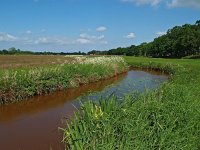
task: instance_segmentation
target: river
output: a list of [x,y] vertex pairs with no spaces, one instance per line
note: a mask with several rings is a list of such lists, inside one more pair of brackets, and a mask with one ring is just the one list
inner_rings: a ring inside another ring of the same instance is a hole
[[30,99],[16,103],[3,106],[0,106],[0,150],[50,150],[52,147],[52,150],[63,150],[64,146],[61,142],[62,138],[62,134],[57,128],[65,126],[66,119],[73,115],[74,112],[78,109],[80,105],[80,101],[85,101],[89,99],[96,100],[102,97],[108,97],[113,94],[117,95],[119,99],[126,94],[130,94],[134,93],[133,91],[143,92],[147,89],[154,89],[167,80],[168,76],[160,72],[149,70],[131,70],[128,72],[120,75],[106,80],[96,82],[85,85],[81,85],[80,87],[52,93],[47,95],[41,96],[36,96]]

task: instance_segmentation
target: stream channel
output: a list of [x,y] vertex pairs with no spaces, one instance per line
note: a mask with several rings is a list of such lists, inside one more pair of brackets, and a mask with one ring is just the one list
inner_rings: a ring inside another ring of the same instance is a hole
[[73,116],[74,113],[80,105],[80,100],[83,102],[89,99],[93,100],[97,100],[102,97],[108,97],[112,94],[114,94],[120,99],[125,95],[134,93],[134,91],[143,92],[147,89],[155,89],[168,79],[168,75],[162,73],[157,71],[132,69],[126,73],[117,76],[109,79],[92,83],[86,85],[82,85],[77,88],[68,89],[63,91],[54,92],[50,94],[41,96],[36,96],[28,100],[23,101],[16,103],[3,106],[0,106],[0,150],[63,150],[65,146],[61,143],[62,139],[62,132],[58,130],[58,127],[64,127],[66,123],[66,118]]

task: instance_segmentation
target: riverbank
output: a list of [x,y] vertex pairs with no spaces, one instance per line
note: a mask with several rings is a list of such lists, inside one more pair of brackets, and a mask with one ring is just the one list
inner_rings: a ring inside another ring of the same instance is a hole
[[168,76],[160,72],[156,72],[148,70],[140,70],[130,70],[126,72],[111,78],[87,84],[81,85],[78,87],[50,93],[47,95],[35,96],[30,99],[7,105],[0,106],[0,139],[5,139],[0,141],[1,149],[4,150],[20,149],[27,150],[59,150],[57,149],[64,150],[64,145],[65,144],[61,143],[63,135],[62,136],[62,131],[58,130],[58,127],[66,127],[66,122],[80,107],[80,101],[83,103],[90,99],[95,100],[104,97],[109,97],[114,92],[118,99],[121,99],[124,95],[131,94],[133,90],[138,90],[142,93],[147,88],[155,89],[168,79]]
[[143,58],[125,57],[126,62],[130,65],[136,67],[145,67],[157,69],[164,71],[170,74],[171,76],[170,80],[159,88],[153,91],[148,91],[142,95],[130,96],[126,96],[121,104],[118,104],[115,100],[115,96],[107,100],[101,100],[99,104],[90,102],[86,103],[82,106],[82,111],[77,113],[77,114],[73,121],[69,123],[67,129],[64,130],[64,137],[63,141],[69,144],[71,149],[199,149],[200,131],[200,112],[199,114],[200,106],[200,101],[199,103],[200,96],[199,92],[200,86],[200,60],[164,59]]
[[0,105],[3,104],[12,103],[17,101],[26,99],[35,95],[40,95],[49,93],[53,91],[67,89],[65,88],[70,88],[77,87],[82,84],[86,84],[92,82],[109,78],[121,73],[127,71],[127,65],[122,57],[112,56],[114,57],[76,57],[67,59],[67,60],[72,59],[69,63],[62,62],[64,63],[57,65],[56,64],[52,65],[48,65],[40,67],[40,66],[28,68],[29,67],[21,67],[12,69],[2,69],[0,72]]

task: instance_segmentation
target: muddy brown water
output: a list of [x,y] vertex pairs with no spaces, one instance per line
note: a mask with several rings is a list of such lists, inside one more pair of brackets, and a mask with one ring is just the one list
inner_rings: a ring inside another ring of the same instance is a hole
[[26,101],[18,102],[18,103],[0,107],[0,150],[50,150],[51,148],[54,150],[63,150],[65,146],[61,143],[62,137],[62,133],[58,129],[58,127],[64,127],[66,122],[66,118],[73,116],[73,114],[77,109],[80,105],[80,100],[83,101],[90,99],[95,100],[99,99],[101,97],[107,97],[113,94],[117,95],[119,98],[124,96],[124,94],[130,94],[136,90],[140,92],[144,91],[146,89],[153,89],[157,87],[162,83],[168,79],[168,76],[161,73],[150,70],[132,70],[127,73],[122,74],[116,77],[111,78],[107,80],[80,86],[80,87],[52,93],[48,95],[41,96],[37,96]]

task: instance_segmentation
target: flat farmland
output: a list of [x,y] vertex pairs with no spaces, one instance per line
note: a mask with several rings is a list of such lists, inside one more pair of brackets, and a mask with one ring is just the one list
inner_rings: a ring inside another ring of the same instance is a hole
[[25,67],[33,67],[44,66],[60,64],[67,63],[71,63],[69,62],[73,60],[73,58],[67,57],[60,55],[0,55],[0,69],[7,69]]

